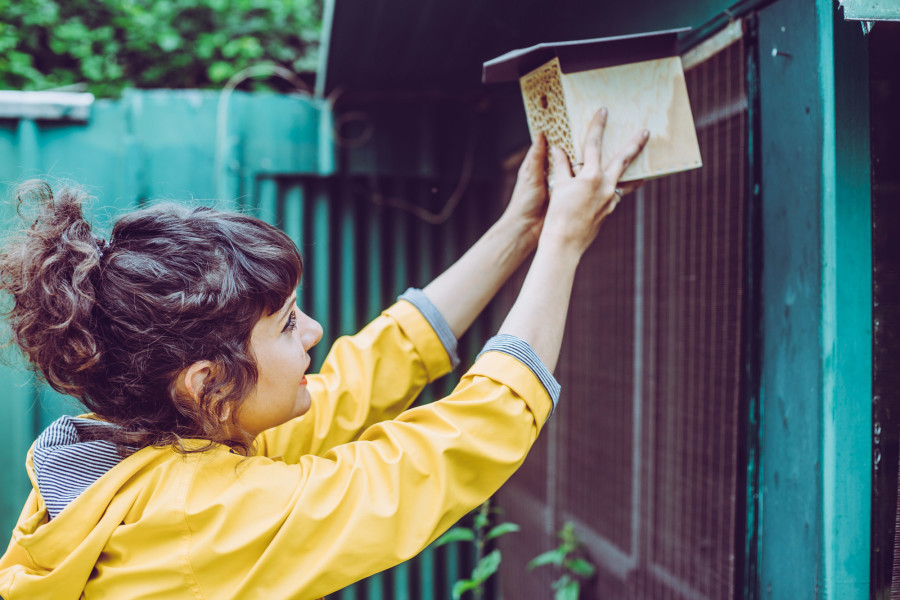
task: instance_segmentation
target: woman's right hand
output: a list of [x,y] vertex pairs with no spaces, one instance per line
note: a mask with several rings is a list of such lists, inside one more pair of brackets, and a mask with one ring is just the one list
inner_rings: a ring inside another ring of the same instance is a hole
[[649,137],[647,129],[637,133],[603,170],[601,163],[601,146],[608,113],[607,108],[602,108],[594,115],[585,138],[583,167],[577,175],[573,175],[569,159],[564,151],[558,147],[551,148],[551,153],[554,164],[554,176],[549,203],[539,244],[550,244],[575,253],[579,256],[584,253],[596,237],[602,222],[615,208],[621,198],[618,188],[625,194],[639,186],[640,182],[628,184],[619,188],[619,178],[644,147]]

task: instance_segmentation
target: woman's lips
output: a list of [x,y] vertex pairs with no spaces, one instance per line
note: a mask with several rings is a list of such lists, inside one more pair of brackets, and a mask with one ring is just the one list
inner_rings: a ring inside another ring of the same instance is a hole
[[301,380],[300,384],[303,385],[307,385],[307,379],[305,374]]

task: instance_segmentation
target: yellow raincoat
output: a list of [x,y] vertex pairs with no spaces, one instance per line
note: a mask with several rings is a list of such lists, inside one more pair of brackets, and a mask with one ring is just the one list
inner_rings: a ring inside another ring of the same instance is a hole
[[315,599],[413,557],[461,517],[496,491],[522,462],[552,408],[552,401],[534,373],[520,361],[500,352],[486,352],[465,375],[450,397],[404,412],[425,384],[451,370],[447,352],[420,311],[401,300],[357,335],[336,341],[319,375],[308,376],[313,408],[307,414],[259,435],[256,456],[242,458],[223,446],[201,453],[179,454],[169,448],[144,447],[100,477],[51,521],[37,487],[30,451],[26,465],[34,486],[0,563],[0,594],[5,600],[76,599]]

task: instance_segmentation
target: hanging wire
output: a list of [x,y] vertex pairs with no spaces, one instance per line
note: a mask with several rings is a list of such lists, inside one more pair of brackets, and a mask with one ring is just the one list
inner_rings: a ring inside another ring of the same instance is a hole
[[436,225],[446,222],[454,212],[469,186],[474,168],[474,161],[477,142],[478,126],[473,126],[472,131],[468,138],[459,177],[454,190],[441,210],[435,213],[403,198],[384,195],[379,189],[377,177],[372,174],[369,179],[369,193],[370,199],[375,205],[386,206],[406,211],[429,224]]
[[250,78],[276,76],[290,83],[299,94],[312,97],[312,90],[294,72],[280,65],[273,63],[261,63],[243,69],[234,74],[225,84],[220,92],[217,104],[215,150],[214,165],[213,172],[216,195],[219,201],[225,201],[225,183],[226,179],[225,166],[225,137],[227,133],[228,107],[232,93],[239,84]]

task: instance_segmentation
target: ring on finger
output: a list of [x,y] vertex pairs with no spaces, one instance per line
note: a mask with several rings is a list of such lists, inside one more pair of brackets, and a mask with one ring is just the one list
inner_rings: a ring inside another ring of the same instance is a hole
[[624,190],[620,187],[616,187],[614,191],[614,194],[618,195],[620,200],[624,195]]

